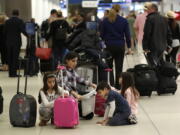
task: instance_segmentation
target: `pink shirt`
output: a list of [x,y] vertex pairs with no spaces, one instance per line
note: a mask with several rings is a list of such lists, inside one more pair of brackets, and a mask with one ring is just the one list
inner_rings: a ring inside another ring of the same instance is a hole
[[135,97],[132,92],[131,89],[132,88],[128,88],[125,92],[125,97],[127,101],[128,102],[131,109],[131,113],[136,115],[138,112],[138,103],[135,99]]
[[142,43],[144,32],[144,27],[146,19],[147,13],[148,12],[145,12],[137,16],[136,21],[135,19],[134,27],[136,30],[136,35],[138,40],[138,44],[141,45],[142,45]]

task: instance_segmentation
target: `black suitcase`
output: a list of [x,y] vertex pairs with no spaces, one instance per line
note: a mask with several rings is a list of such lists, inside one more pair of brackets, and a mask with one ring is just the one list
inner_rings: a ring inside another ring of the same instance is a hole
[[[135,85],[140,94],[140,96],[148,96],[150,97],[152,93],[152,91],[156,91],[158,84],[158,79],[156,75],[156,73],[152,68],[145,64],[138,64],[140,65],[136,65],[134,69],[134,73]],[[132,73],[132,70],[131,71]]]
[[2,92],[2,88],[0,86],[0,114],[2,114],[3,110],[3,99]]
[[52,59],[48,59],[50,60],[40,60],[40,71],[43,72],[53,71],[52,61],[53,63]]
[[[27,84],[27,74],[25,80],[25,85],[24,94],[19,92],[19,89],[20,77],[18,77],[17,92],[17,93],[12,99],[10,103],[9,111],[10,123],[15,127],[31,127],[35,126],[36,120],[37,108],[37,104],[35,98],[33,96],[29,95],[26,94]],[[19,76],[20,74],[20,69],[19,71]],[[28,65],[27,66],[28,68]]]
[[177,77],[179,75],[178,71],[176,67],[173,63],[168,62],[164,62],[163,64],[158,67],[157,68],[158,71],[161,75],[169,77],[173,77],[173,76]]
[[157,91],[158,95],[172,93],[174,95],[177,89],[176,77],[169,77],[161,75],[158,75],[159,81],[158,87]]

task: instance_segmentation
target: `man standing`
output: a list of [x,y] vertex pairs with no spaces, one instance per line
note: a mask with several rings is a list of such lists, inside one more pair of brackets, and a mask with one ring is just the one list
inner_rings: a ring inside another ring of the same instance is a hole
[[13,10],[12,15],[12,17],[8,20],[7,20],[5,24],[6,40],[7,47],[8,53],[8,57],[9,73],[9,77],[18,77],[17,73],[18,63],[18,59],[20,51],[21,46],[22,44],[21,37],[21,33],[24,33],[22,34],[27,35],[25,31],[25,25],[23,21],[19,18],[18,17],[19,15],[19,11],[17,10]]
[[148,14],[147,19],[145,23],[143,41],[143,49],[147,55],[148,63],[153,67],[157,66],[157,64],[159,64],[164,61],[163,60],[162,57],[163,57],[163,53],[167,48],[167,44],[170,45],[172,44],[171,35],[166,18],[162,16],[158,13],[158,8],[156,4],[151,4],[147,7],[148,9]]

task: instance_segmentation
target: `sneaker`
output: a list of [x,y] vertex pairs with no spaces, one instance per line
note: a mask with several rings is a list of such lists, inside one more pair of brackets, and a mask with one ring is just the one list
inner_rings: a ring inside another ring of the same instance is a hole
[[131,114],[128,119],[131,125],[132,124],[137,124],[137,119],[135,115]]

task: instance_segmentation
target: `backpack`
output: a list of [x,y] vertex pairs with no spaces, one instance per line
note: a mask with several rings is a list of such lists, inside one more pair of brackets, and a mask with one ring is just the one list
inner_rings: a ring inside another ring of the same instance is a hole
[[55,38],[54,36],[55,40],[66,40],[67,34],[67,28],[64,28],[63,25],[65,22],[64,20],[57,29],[55,33]]
[[43,21],[41,27],[41,37],[44,37],[45,38],[48,32],[50,24],[49,26],[49,24],[48,19],[47,19]]

